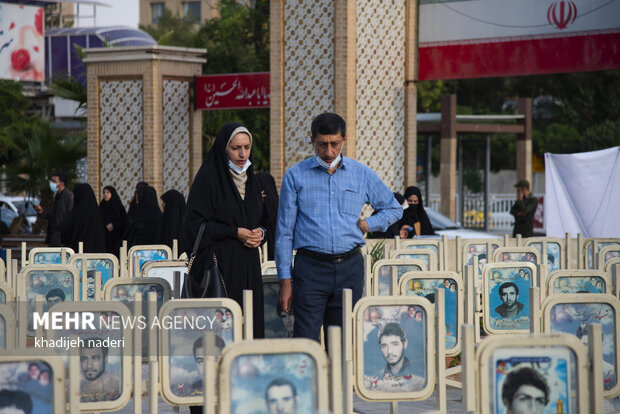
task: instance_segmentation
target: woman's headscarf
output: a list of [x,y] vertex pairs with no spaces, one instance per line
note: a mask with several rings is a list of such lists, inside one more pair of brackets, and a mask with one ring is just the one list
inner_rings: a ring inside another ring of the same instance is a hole
[[63,245],[71,248],[78,253],[79,242],[83,242],[83,249],[84,253],[105,253],[106,249],[103,222],[92,187],[86,183],[80,183],[75,185],[73,191],[74,201],[73,208],[64,220],[61,226],[62,238]]
[[160,197],[165,204],[162,219],[161,229],[162,237],[162,243],[172,247],[174,238],[180,241],[182,229],[182,223],[185,211],[186,204],[184,196],[178,190],[169,190]]
[[406,200],[412,195],[417,195],[420,204],[415,205],[411,205],[404,211],[403,216],[407,215],[412,217],[416,222],[419,221],[421,228],[421,235],[435,235],[435,233],[429,218],[424,208],[422,196],[421,192],[418,187],[410,186],[405,191],[404,196]]
[[113,223],[115,231],[118,227],[115,221],[120,220],[119,222],[122,226],[119,231],[123,232],[126,226],[127,214],[122,202],[117,192],[113,186],[105,186],[104,190],[110,191],[111,197],[109,201],[102,199],[99,206],[100,211],[104,224]]
[[[194,241],[202,220],[221,224],[236,228],[241,227],[251,229],[257,227],[262,213],[262,207],[257,182],[251,165],[246,172],[247,176],[244,201],[241,197],[233,181],[226,152],[227,146],[229,142],[235,134],[240,132],[239,128],[247,129],[240,123],[233,122],[225,125],[219,130],[214,143],[193,181],[187,203],[186,214],[183,227],[183,249],[189,255],[192,250]],[[211,241],[206,233],[202,240],[200,249],[205,248],[207,243]]]
[[156,190],[148,184],[143,183],[139,183],[136,188],[134,199],[135,203],[131,209],[131,214],[129,214],[129,227],[127,237],[129,248],[135,245],[152,244],[159,244],[161,237],[161,222],[162,214],[158,204]]

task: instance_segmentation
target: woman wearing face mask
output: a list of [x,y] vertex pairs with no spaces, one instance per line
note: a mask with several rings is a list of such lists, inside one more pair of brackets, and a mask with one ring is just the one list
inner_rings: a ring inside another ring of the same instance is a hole
[[[409,225],[413,227],[413,231],[415,231],[415,235],[434,235],[435,233],[431,223],[424,209],[422,197],[421,193],[418,187],[412,186],[405,189],[404,197],[409,205],[407,209],[404,210],[402,220],[407,220],[406,224],[413,223]],[[402,226],[401,229],[401,238],[403,237],[402,232]],[[407,232],[410,233],[411,229]]]
[[252,136],[246,127],[238,123],[228,123],[221,128],[211,149],[193,181],[189,195],[183,225],[183,249],[190,257],[201,223],[205,222],[206,226],[193,265],[197,270],[191,274],[202,275],[204,270],[212,266],[214,252],[221,271],[227,291],[228,296],[242,305],[242,294],[244,289],[253,290],[254,338],[264,338],[263,301],[263,292],[258,247],[265,238],[266,220],[258,184],[249,159],[252,145]]

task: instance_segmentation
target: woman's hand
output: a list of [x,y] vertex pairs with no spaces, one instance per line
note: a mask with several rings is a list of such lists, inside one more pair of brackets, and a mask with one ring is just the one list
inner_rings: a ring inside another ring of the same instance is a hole
[[403,225],[400,229],[399,235],[401,239],[405,239],[408,238],[410,226],[408,225]]
[[259,246],[263,238],[261,229],[257,229],[251,230],[244,228],[238,228],[237,235],[238,233],[238,238],[243,245],[250,248],[254,248]]

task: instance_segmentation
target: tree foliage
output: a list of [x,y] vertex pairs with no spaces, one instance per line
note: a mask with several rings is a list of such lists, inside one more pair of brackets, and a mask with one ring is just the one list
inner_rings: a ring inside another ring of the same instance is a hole
[[189,47],[194,44],[197,30],[193,24],[189,24],[177,14],[173,14],[170,10],[166,8],[156,24],[147,26],[141,25],[138,27],[149,34],[157,41],[159,45]]
[[[514,77],[420,82],[418,86],[418,112],[439,112],[441,108],[441,96],[447,93],[457,93],[458,114],[515,114],[517,98],[528,97],[533,99],[533,152],[541,157],[545,152],[562,153],[572,153],[595,150],[620,145],[620,70],[592,72]],[[493,135],[491,142],[491,170],[515,169],[515,135]],[[483,168],[483,150],[475,142],[476,135],[465,135],[467,142],[464,157],[469,168]],[[439,140],[434,138],[432,156],[433,174],[439,174]]]

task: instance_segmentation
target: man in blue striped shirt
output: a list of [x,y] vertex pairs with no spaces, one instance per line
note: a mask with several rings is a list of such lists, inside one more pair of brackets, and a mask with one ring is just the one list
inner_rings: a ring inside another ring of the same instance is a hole
[[[316,155],[303,161],[286,171],[282,182],[276,232],[275,257],[280,285],[279,301],[284,311],[294,313],[294,337],[304,337],[319,340],[321,326],[342,325],[342,290],[348,288],[353,290],[353,304],[362,296],[364,270],[360,247],[365,244],[364,234],[369,231],[385,231],[387,227],[401,218],[402,210],[391,191],[370,168],[341,154],[346,138],[346,125],[344,119],[334,113],[323,113],[314,119],[311,126],[311,139]],[[378,212],[367,219],[359,219],[363,207],[367,202]],[[297,253],[292,271],[292,253],[295,248]]]

